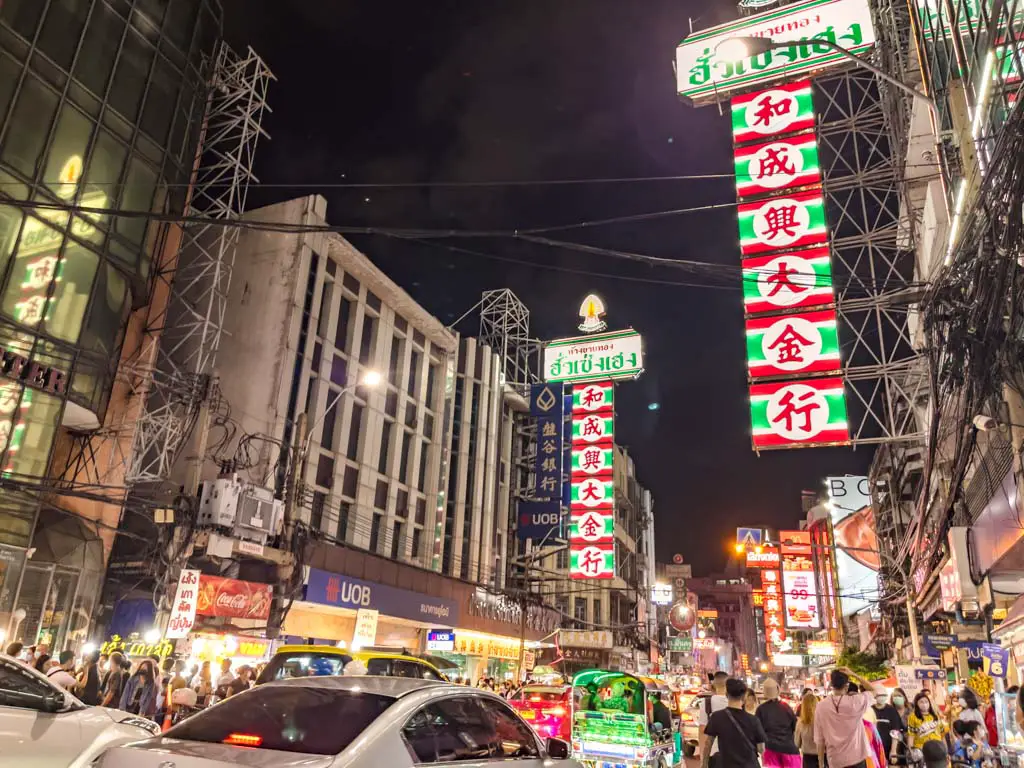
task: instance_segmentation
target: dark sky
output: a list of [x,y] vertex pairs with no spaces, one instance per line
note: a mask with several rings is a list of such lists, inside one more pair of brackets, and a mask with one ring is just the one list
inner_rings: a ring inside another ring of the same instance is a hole
[[[229,40],[238,48],[250,44],[267,60],[278,79],[271,92],[272,114],[265,124],[273,139],[259,148],[257,174],[263,183],[300,185],[293,189],[260,188],[249,200],[260,205],[319,191],[328,198],[328,220],[337,225],[504,230],[557,225],[733,201],[731,179],[519,187],[328,190],[314,186],[324,182],[419,182],[613,178],[731,172],[729,125],[714,107],[695,110],[676,99],[672,70],[674,46],[686,33],[691,13],[702,27],[732,16],[729,3],[719,5],[716,19],[706,3],[666,0],[626,3],[607,0],[433,0],[429,3],[341,0],[224,0]],[[573,334],[580,299],[591,290],[604,295],[611,327],[633,326],[646,336],[646,372],[639,381],[621,387],[616,436],[636,458],[640,480],[654,493],[659,560],[680,551],[699,573],[724,565],[726,540],[738,524],[793,525],[800,517],[800,490],[819,489],[824,475],[864,471],[870,458],[867,450],[814,449],[754,455],[749,442],[742,311],[738,282],[713,289],[663,284],[694,281],[687,273],[501,239],[448,240],[431,246],[376,236],[351,240],[441,321],[453,322],[476,303],[482,290],[509,287],[530,307],[533,333],[541,339]],[[552,237],[651,255],[737,265],[738,251],[734,211],[728,210],[557,232]],[[529,264],[623,276],[619,280],[535,267]],[[476,316],[457,326],[462,333],[477,333]],[[444,244],[477,251],[483,256],[454,252]]]

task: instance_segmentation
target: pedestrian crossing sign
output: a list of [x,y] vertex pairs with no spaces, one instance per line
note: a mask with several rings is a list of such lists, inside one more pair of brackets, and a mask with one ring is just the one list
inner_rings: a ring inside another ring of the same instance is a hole
[[748,528],[737,528],[736,538],[737,544],[750,547],[761,546],[763,542],[763,533],[762,529]]

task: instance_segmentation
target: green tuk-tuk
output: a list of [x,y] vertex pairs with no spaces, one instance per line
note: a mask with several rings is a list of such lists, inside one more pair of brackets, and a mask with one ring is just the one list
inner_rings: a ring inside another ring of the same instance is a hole
[[573,757],[589,768],[668,768],[682,764],[682,747],[677,725],[673,722],[667,726],[655,716],[655,698],[668,694],[667,688],[657,681],[621,672],[595,669],[578,673],[573,679],[571,737]]

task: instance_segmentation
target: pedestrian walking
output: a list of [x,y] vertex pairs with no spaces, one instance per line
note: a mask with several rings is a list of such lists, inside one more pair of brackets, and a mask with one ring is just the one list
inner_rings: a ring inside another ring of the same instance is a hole
[[794,742],[800,750],[803,768],[823,768],[819,763],[819,746],[814,737],[814,724],[816,709],[818,705],[817,696],[808,688],[800,703],[799,714],[794,733]]
[[898,737],[894,738],[893,733],[901,733],[905,731],[905,725],[899,711],[890,701],[887,693],[881,692],[876,695],[873,709],[877,730],[883,746],[883,752],[886,757],[886,762],[896,762],[898,745],[900,741]]
[[152,660],[145,659],[140,662],[137,670],[128,678],[121,696],[118,708],[130,713],[151,719],[155,717],[157,709],[159,694],[159,682]]
[[115,708],[119,705],[125,682],[127,676],[123,667],[124,658],[121,653],[115,651],[109,655],[109,670],[101,682],[101,706]]
[[[766,735],[759,719],[744,710],[744,704],[746,700],[747,686],[742,680],[727,678],[726,685],[727,708],[712,713],[705,729],[701,768],[759,768],[760,755],[764,750]],[[711,752],[714,741],[718,743],[718,752],[712,757]]]
[[[957,720],[980,723],[978,724],[985,725],[985,718],[980,709],[980,703],[975,692],[971,688],[963,687],[961,691],[959,699],[962,710],[957,717]],[[984,738],[984,745],[988,747],[987,732]]]
[[229,697],[237,694],[249,689],[251,685],[251,678],[252,668],[247,665],[243,665],[238,668],[236,677],[228,685],[226,691],[226,696]]
[[99,705],[101,700],[100,678],[99,665],[100,655],[96,650],[86,656],[84,663],[77,677],[76,693],[83,703],[92,706]]
[[867,692],[849,693],[851,677],[870,690],[871,683],[844,668],[831,671],[830,681],[832,692],[816,708],[814,720],[814,740],[818,747],[819,764],[823,765],[827,757],[829,768],[867,768],[868,759],[873,759],[873,751],[864,726],[864,720],[873,703],[873,694]]
[[794,739],[796,724],[796,716],[788,705],[781,701],[778,683],[773,678],[767,678],[763,686],[763,693],[765,700],[757,709],[755,713],[765,732],[766,738],[762,763],[765,768],[773,767],[782,768],[800,768],[802,764],[799,750]]
[[[728,705],[726,685],[729,678],[727,673],[723,671],[717,671],[712,678],[712,686],[713,692],[711,696],[704,698],[703,702],[698,711],[698,745],[703,744],[705,729],[713,713],[725,709]],[[714,757],[718,752],[717,740],[713,740],[708,757],[712,759],[712,765],[716,764]]]
[[189,685],[189,687],[196,691],[197,697],[197,706],[202,707],[208,706],[213,689],[211,674],[211,666],[209,661],[203,661],[198,671],[193,677]]
[[756,693],[750,688],[748,688],[745,695],[744,704],[744,710],[751,715],[755,714],[759,705],[758,699]]

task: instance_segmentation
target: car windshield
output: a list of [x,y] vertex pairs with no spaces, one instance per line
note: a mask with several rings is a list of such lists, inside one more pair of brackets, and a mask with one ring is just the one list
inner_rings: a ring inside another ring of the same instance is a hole
[[351,691],[295,685],[271,685],[258,687],[232,697],[184,722],[166,733],[166,738],[211,743],[224,743],[264,749],[320,755],[338,755],[396,700],[391,697]]
[[303,678],[313,676],[341,675],[345,664],[352,660],[351,656],[334,652],[302,651],[290,653],[279,653],[272,659],[258,679],[258,683],[293,678]]
[[537,703],[559,702],[563,701],[565,697],[563,693],[559,692],[523,690],[517,699],[525,701]]
[[8,661],[0,661],[0,705],[46,712],[68,711],[83,708],[81,704],[47,681],[41,679],[23,667]]

